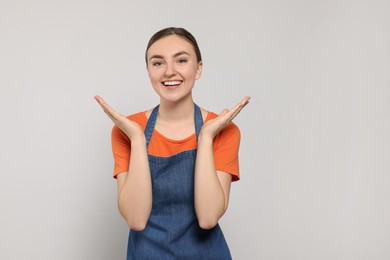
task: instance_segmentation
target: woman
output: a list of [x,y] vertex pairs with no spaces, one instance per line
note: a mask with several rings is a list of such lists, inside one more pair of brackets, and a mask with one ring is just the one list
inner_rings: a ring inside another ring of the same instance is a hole
[[238,165],[239,129],[231,121],[250,100],[247,96],[230,111],[226,109],[218,115],[198,107],[194,102],[192,96],[192,89],[196,80],[200,78],[202,71],[202,62],[200,50],[194,37],[186,29],[170,27],[162,30],[153,35],[148,44],[145,56],[148,74],[153,88],[160,97],[160,104],[153,109],[126,117],[116,112],[99,96],[94,97],[115,124],[112,133],[112,142],[115,164],[114,175],[117,179],[118,187],[118,206],[121,214],[127,222],[130,228],[127,259],[231,259],[230,252],[218,223],[228,206],[230,187],[231,182],[239,179]]

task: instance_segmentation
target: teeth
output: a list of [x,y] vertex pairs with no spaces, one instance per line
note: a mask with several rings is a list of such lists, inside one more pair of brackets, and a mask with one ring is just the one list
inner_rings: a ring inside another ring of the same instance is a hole
[[182,83],[181,81],[167,81],[162,83],[166,86],[171,86],[183,84]]

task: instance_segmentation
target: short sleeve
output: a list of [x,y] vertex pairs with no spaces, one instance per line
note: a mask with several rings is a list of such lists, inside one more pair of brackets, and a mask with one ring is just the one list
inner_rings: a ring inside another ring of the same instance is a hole
[[[127,172],[129,168],[129,164],[131,152],[131,142],[127,135],[120,130],[117,126],[114,126],[111,133],[111,139],[112,149],[114,160],[114,170],[113,177],[116,178],[117,174],[123,172]],[[147,122],[146,113],[144,112],[140,112],[129,116],[127,118],[139,124],[143,130],[145,127]]]
[[223,129],[215,138],[213,143],[214,153],[214,159],[217,172],[218,171],[222,171],[228,173],[232,175],[232,181],[237,181],[240,179],[239,166],[239,157],[238,155],[240,143],[240,131],[238,127],[233,123],[231,123]]
[[113,177],[116,178],[118,173],[124,172],[128,171],[130,156],[131,150],[131,146],[129,138],[116,126],[114,126],[111,133],[111,137],[112,149],[114,160],[114,170]]

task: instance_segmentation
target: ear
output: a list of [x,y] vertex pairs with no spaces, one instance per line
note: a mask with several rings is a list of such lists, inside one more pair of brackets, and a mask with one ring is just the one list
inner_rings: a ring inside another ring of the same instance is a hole
[[195,79],[197,80],[201,77],[203,66],[202,61],[200,61],[197,66],[197,70]]

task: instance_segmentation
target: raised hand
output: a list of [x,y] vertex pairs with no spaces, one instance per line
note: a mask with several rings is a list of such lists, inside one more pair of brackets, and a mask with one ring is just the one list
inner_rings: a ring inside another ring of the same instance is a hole
[[139,124],[135,122],[130,120],[126,117],[121,114],[120,114],[113,109],[105,102],[103,98],[99,96],[94,96],[95,100],[97,101],[104,111],[117,127],[121,130],[128,136],[131,141],[135,138],[144,137],[144,134],[142,129],[139,125]]
[[211,120],[210,120],[203,125],[201,132],[202,136],[207,136],[211,138],[212,139],[224,128],[232,121],[249,102],[250,98],[249,96],[246,96],[233,108],[229,111],[228,109],[224,109],[217,117]]

